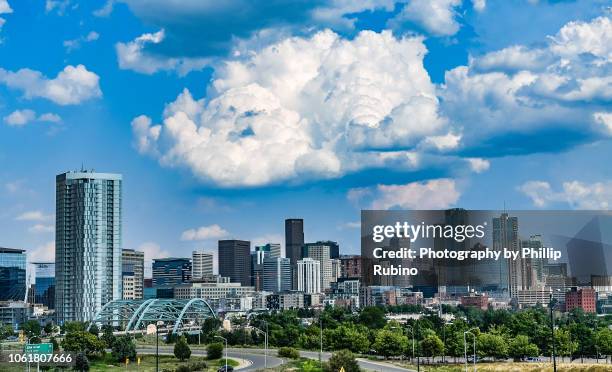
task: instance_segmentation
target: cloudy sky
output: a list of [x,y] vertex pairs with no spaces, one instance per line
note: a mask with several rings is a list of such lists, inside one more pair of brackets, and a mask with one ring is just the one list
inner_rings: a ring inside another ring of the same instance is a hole
[[608,1],[466,0],[265,1],[139,0],[77,2],[69,0],[0,0],[0,246],[26,248],[33,260],[53,258],[55,174],[82,168],[124,174],[124,247],[146,250],[147,258],[170,255],[185,256],[194,248],[215,249],[217,238],[247,238],[255,243],[283,241],[284,218],[304,217],[307,240],[336,239],[345,253],[358,252],[360,209],[466,208],[475,209],[597,209],[612,207],[612,73],[612,9]]

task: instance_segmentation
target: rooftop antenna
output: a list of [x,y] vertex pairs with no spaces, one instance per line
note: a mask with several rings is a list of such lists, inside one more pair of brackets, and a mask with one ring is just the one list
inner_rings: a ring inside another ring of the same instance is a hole
[[81,167],[81,172],[84,172],[84,166],[82,162]]

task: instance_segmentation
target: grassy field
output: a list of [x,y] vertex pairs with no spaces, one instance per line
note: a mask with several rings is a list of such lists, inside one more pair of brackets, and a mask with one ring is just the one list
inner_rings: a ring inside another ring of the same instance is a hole
[[[486,372],[528,372],[551,371],[553,370],[551,363],[477,363],[477,371]],[[612,364],[599,364],[557,363],[557,372],[608,372],[612,371]],[[421,371],[428,372],[461,372],[465,371],[464,366],[427,366],[421,365]],[[406,364],[401,364],[402,366],[416,370],[416,365]],[[469,365],[468,370],[473,372],[473,365]]]
[[[95,372],[116,371],[114,372],[125,371],[155,371],[156,363],[155,355],[145,355],[141,356],[141,361],[140,365],[132,361],[127,366],[123,363],[117,363],[108,356],[95,360],[90,360],[90,371]],[[197,371],[213,372],[225,364],[225,359],[208,360],[204,357],[192,357],[185,362],[181,362],[172,356],[166,355],[160,355],[160,371],[175,371],[179,366],[184,365],[192,367],[198,366]],[[0,371],[5,372],[23,372],[27,364],[18,364],[0,363]],[[234,367],[240,364],[236,361],[228,358],[228,364]],[[32,370],[35,370],[36,365],[32,364]],[[205,364],[206,368],[203,368]]]

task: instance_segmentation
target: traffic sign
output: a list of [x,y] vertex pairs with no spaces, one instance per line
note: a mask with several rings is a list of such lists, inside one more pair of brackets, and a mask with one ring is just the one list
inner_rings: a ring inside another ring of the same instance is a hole
[[24,352],[27,354],[52,354],[53,352],[53,344],[51,343],[42,343],[40,344],[26,344],[24,348]]

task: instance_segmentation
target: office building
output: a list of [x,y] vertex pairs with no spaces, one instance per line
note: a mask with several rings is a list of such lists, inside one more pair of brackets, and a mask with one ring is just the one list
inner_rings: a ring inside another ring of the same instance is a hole
[[34,303],[43,305],[50,309],[55,309],[55,263],[51,262],[39,262],[37,263],[32,263],[34,269],[35,275],[34,298]]
[[[502,251],[506,249],[514,252],[519,251],[518,217],[511,217],[506,213],[502,213],[500,217],[493,218],[493,251]],[[509,297],[516,297],[519,290],[523,289],[521,280],[522,278],[521,264],[520,260],[506,259],[508,260],[499,260],[498,264],[499,270],[499,288],[503,291],[508,291]]]
[[244,286],[249,286],[251,283],[251,266],[250,243],[249,241],[237,240],[220,240],[218,243],[218,257],[219,275],[229,277],[232,282],[239,283]]
[[303,249],[303,257],[307,257],[311,258],[320,262],[320,267],[321,271],[320,275],[321,279],[321,290],[323,291],[330,288],[330,284],[334,281],[332,267],[332,261],[330,257],[330,251],[331,247],[329,244],[316,242],[318,243],[310,243],[304,244]]
[[61,324],[67,321],[89,321],[106,303],[122,298],[122,176],[118,174],[98,173],[86,171],[64,173],[56,176],[56,234],[55,251],[56,275],[55,301],[57,322]]
[[302,247],[304,243],[304,223],[303,219],[285,219],[285,256],[289,258],[292,266],[296,264],[298,260],[302,258]]
[[26,255],[25,250],[0,247],[0,301],[26,301]]
[[321,293],[321,283],[320,274],[321,276],[320,262],[311,258],[305,258],[297,262],[297,290],[301,292],[312,294],[313,293]]
[[565,293],[565,309],[569,312],[576,308],[580,308],[587,313],[596,313],[596,308],[597,296],[595,290],[592,288],[580,288],[572,287],[571,290]]
[[289,258],[275,257],[268,257],[263,260],[263,290],[271,292],[281,292],[291,290],[291,267]]
[[270,248],[267,244],[263,246],[256,246],[254,252],[251,253],[251,284],[259,291],[263,289],[263,265],[264,259],[271,256]]
[[190,282],[191,278],[192,266],[189,258],[160,258],[153,260],[152,269],[152,283],[154,287],[170,287]]
[[132,250],[133,249],[122,249],[122,274],[124,287],[123,288],[123,299],[140,299],[144,298],[144,252]]
[[213,257],[212,253],[205,252],[200,250],[201,251],[192,251],[192,280],[198,280],[213,275]]
[[12,302],[6,301],[8,302],[0,302],[0,324],[6,325],[10,325],[14,330],[19,329],[19,326],[29,320],[33,315],[33,307],[29,304],[23,301],[16,301]]

